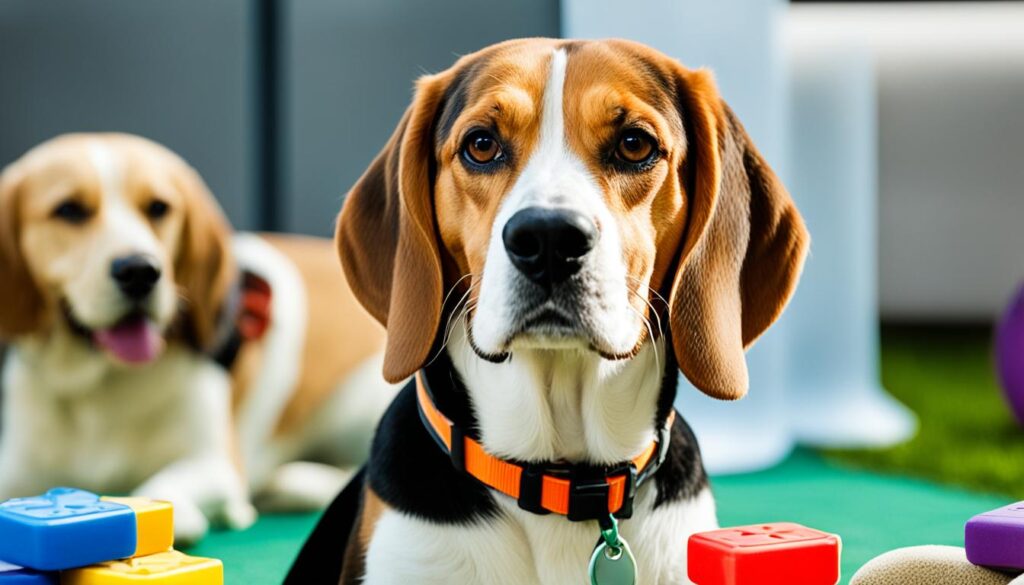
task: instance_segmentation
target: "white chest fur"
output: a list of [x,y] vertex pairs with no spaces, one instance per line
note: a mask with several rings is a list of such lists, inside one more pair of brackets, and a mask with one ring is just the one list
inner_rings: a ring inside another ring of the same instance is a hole
[[[441,526],[391,510],[385,513],[378,523],[367,556],[367,585],[448,584],[520,585],[527,583],[543,585],[584,585],[588,583],[587,565],[599,535],[595,523],[572,523],[559,516],[537,516],[521,510],[509,498],[498,496],[503,512],[499,517],[468,526]],[[676,585],[689,582],[686,577],[686,541],[693,532],[713,529],[717,526],[714,503],[708,489],[693,499],[667,504],[654,511],[655,487],[649,484],[639,493],[636,518],[620,523],[622,535],[630,544],[638,563],[638,582],[647,585]]]
[[[494,454],[524,460],[583,460],[599,463],[616,463],[633,457],[653,439],[655,411],[662,386],[663,342],[647,343],[635,358],[611,363],[590,352],[516,352],[509,361],[497,365],[477,358],[468,345],[463,328],[455,326],[446,349],[466,385],[486,450]],[[499,585],[531,583],[558,585],[588,583],[587,566],[600,532],[595,522],[573,523],[558,515],[540,516],[521,510],[511,498],[495,493],[501,512],[497,518],[482,520],[470,526],[439,525],[389,509],[378,522],[366,556],[368,585],[454,583]],[[652,480],[641,487],[634,505],[634,517],[619,524],[637,559],[640,584],[686,584],[686,540],[692,532],[714,529],[717,523],[713,498],[707,489],[690,499],[668,503],[654,510],[657,488]]]
[[13,348],[4,367],[3,439],[0,443],[0,492],[24,494],[38,493],[54,485],[68,484],[101,491],[129,491],[171,461],[216,449],[227,441],[230,389],[226,372],[192,352],[172,345],[158,361],[139,368],[115,367],[76,340],[58,338],[43,345],[31,340]]
[[647,342],[636,356],[629,360],[609,361],[590,351],[552,351],[532,350],[516,351],[507,362],[497,364],[481,360],[469,347],[464,328],[455,325],[448,346],[448,352],[470,395],[472,407],[480,425],[482,443],[490,454],[527,461],[586,461],[596,464],[613,464],[634,458],[655,438],[654,419],[662,384],[663,341]]

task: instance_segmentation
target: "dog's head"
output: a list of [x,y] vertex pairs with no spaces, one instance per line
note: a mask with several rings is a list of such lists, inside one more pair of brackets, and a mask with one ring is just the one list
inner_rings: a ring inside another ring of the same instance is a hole
[[0,336],[9,338],[49,332],[61,326],[95,344],[118,362],[145,363],[158,356],[164,344],[164,337],[185,300],[186,333],[198,346],[206,344],[214,333],[216,313],[233,277],[227,224],[199,175],[177,156],[157,144],[135,136],[112,134],[61,136],[38,146],[4,170],[0,178],[0,311]]
[[337,239],[348,280],[365,307],[389,329],[384,376],[395,382],[422,367],[438,337],[447,292],[468,302],[467,328],[473,349],[484,359],[499,360],[522,348],[597,352],[610,360],[631,357],[651,335],[646,323],[665,311],[679,367],[694,385],[713,396],[730,399],[744,395],[748,385],[744,350],[778,317],[793,290],[805,256],[809,238],[792,201],[719,95],[709,72],[690,70],[646,46],[624,41],[567,41],[533,39],[505,42],[460,59],[450,70],[420,79],[414,99],[390,141],[349,194],[338,223]]

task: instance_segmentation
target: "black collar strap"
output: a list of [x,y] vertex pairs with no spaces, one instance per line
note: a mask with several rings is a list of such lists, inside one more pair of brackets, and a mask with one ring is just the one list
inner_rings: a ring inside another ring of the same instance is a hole
[[569,464],[523,464],[502,459],[487,453],[479,441],[468,435],[437,408],[424,373],[421,369],[416,376],[416,386],[420,417],[428,431],[456,467],[485,485],[517,500],[520,508],[536,514],[555,513],[565,515],[570,521],[607,520],[610,513],[621,519],[631,517],[636,489],[655,473],[666,458],[670,442],[670,430],[675,418],[673,410],[655,440],[639,455],[632,460],[608,467],[588,466]]

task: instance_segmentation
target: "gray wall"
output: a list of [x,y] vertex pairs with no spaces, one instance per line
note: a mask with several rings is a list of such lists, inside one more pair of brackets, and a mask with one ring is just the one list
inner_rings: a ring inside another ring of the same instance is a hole
[[253,189],[254,120],[252,3],[247,0],[110,0],[83,2],[76,0],[1,0],[0,5],[0,167],[7,164],[43,140],[70,131],[123,131],[141,134],[169,146],[196,166],[223,204],[236,226],[254,227],[255,207],[249,203]]
[[999,314],[1024,276],[1024,48],[1024,2],[950,2],[946,3],[909,3],[809,4],[792,9],[790,18],[798,16],[802,27],[834,45],[865,46],[875,66],[878,105],[879,282],[882,317],[902,321],[985,322]]
[[284,89],[281,137],[283,228],[328,236],[344,195],[388,139],[410,100],[414,80],[423,73],[444,70],[461,55],[505,39],[530,36],[559,36],[559,3],[555,0],[447,0],[392,2],[373,0],[307,0],[286,3],[282,32]]

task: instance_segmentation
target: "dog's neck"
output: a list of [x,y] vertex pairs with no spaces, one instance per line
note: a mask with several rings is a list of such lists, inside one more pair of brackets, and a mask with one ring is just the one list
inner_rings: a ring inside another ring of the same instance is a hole
[[481,440],[485,448],[494,455],[527,462],[564,461],[605,465],[619,463],[635,456],[653,440],[658,416],[667,416],[666,403],[674,399],[674,383],[669,389],[665,383],[665,341],[646,342],[636,356],[627,360],[609,361],[590,351],[556,350],[516,350],[507,361],[497,364],[481,359],[471,350],[463,327],[455,327],[445,350],[466,388]]

